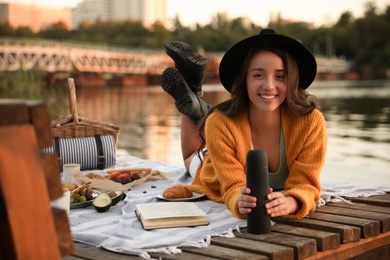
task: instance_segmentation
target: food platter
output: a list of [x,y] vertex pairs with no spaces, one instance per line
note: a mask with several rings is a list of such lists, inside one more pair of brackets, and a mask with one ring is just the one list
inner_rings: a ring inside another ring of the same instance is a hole
[[193,196],[188,198],[177,198],[173,199],[165,198],[161,195],[163,194],[159,194],[158,193],[157,198],[167,201],[193,201],[201,198],[205,196],[204,194],[193,192]]
[[94,190],[92,194],[93,198],[93,199],[83,202],[81,202],[70,204],[70,209],[75,209],[84,208],[92,205],[94,199],[97,197],[98,193],[95,191]]

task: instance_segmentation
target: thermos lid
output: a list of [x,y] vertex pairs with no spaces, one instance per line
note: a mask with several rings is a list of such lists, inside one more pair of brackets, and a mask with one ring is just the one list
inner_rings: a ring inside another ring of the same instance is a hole
[[246,160],[247,166],[245,167],[250,168],[255,168],[268,167],[268,160],[266,151],[262,150],[252,150],[247,153],[247,162]]

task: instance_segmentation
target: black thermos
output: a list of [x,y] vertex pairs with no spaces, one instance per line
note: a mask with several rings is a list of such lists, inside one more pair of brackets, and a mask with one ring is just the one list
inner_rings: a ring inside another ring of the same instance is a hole
[[266,212],[265,205],[268,201],[266,197],[269,193],[269,181],[268,160],[266,151],[262,150],[252,150],[247,153],[246,177],[247,179],[247,186],[251,191],[250,195],[257,198],[256,208],[252,208],[252,212],[247,215],[247,219],[248,233],[255,234],[265,234],[271,232],[271,223],[270,216]]

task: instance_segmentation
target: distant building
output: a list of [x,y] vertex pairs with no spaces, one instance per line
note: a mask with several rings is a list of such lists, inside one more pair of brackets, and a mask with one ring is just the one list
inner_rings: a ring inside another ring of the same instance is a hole
[[9,23],[13,28],[24,27],[30,27],[32,31],[37,32],[47,28],[51,25],[55,23],[62,22],[67,29],[71,29],[71,9],[58,9],[41,7],[34,5],[25,5],[9,3],[0,3],[0,23]]
[[146,28],[158,21],[165,25],[167,22],[167,5],[166,0],[85,0],[79,4],[79,5],[72,9],[72,28],[74,29],[84,22],[88,22],[92,23],[98,20],[103,21],[118,21],[131,20],[140,21]]

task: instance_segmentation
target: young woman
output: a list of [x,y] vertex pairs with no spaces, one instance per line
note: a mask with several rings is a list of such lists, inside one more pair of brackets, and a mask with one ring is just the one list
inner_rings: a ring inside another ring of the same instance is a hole
[[[188,186],[190,190],[204,194],[211,200],[224,203],[237,217],[244,218],[256,204],[256,198],[250,195],[250,190],[246,186],[246,155],[250,149],[266,150],[268,157],[270,188],[266,210],[271,217],[281,216],[298,219],[302,218],[315,209],[321,190],[319,179],[320,173],[325,158],[327,138],[324,116],[319,112],[316,98],[306,92],[316,75],[316,60],[309,50],[297,40],[283,35],[277,34],[271,29],[264,29],[260,34],[244,39],[230,48],[221,60],[219,71],[221,82],[232,98],[211,108],[198,95],[201,91],[187,84],[190,73],[183,73],[186,68],[181,64],[183,60],[192,61],[189,57],[198,56],[184,43],[166,44],[167,53],[175,60],[176,68],[167,68],[161,76],[161,84],[164,90],[174,97],[178,109],[182,114],[182,149],[185,166],[194,177],[192,184]],[[195,68],[196,62],[192,62]]]

